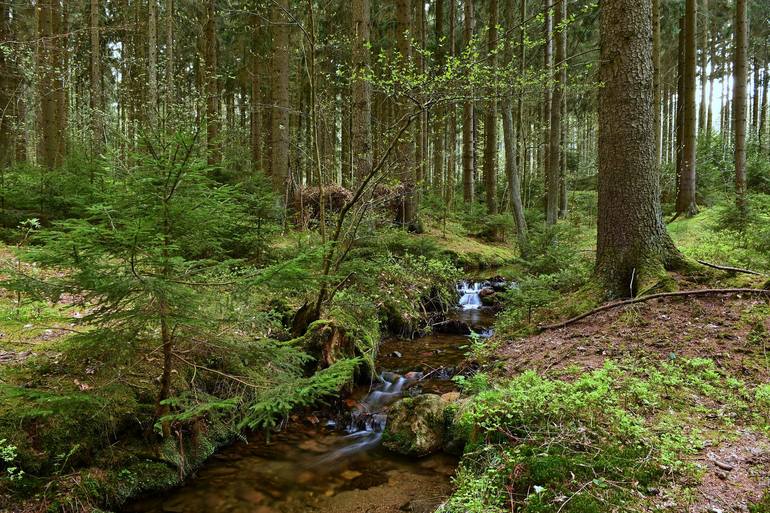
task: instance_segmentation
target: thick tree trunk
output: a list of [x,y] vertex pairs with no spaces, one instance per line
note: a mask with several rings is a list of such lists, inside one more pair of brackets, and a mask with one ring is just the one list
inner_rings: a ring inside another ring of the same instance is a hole
[[284,13],[288,10],[288,0],[277,0],[272,10],[273,50],[272,69],[271,147],[270,151],[271,173],[275,191],[283,202],[285,197],[288,184],[289,156],[289,43],[289,21]]
[[604,87],[599,99],[599,163],[597,247],[596,274],[610,296],[619,297],[634,295],[648,286],[662,274],[664,267],[676,265],[681,258],[666,231],[660,206],[659,176],[655,169],[652,88],[652,48],[651,3],[634,0],[608,0],[602,3],[600,76]]
[[370,55],[369,51],[370,39],[370,7],[369,0],[353,0],[352,22],[353,38],[352,54],[353,66],[352,97],[353,104],[352,111],[352,150],[353,172],[359,180],[368,175],[373,164],[372,151],[371,116],[371,95],[369,82],[366,77],[370,64]]
[[[462,151],[463,173],[463,197],[465,203],[470,203],[474,201],[475,194],[474,187],[474,174],[475,162],[474,153],[475,143],[474,138],[475,134],[474,119],[474,104],[472,100],[466,100],[463,105],[463,142]],[[469,45],[473,37],[474,27],[473,0],[464,0],[464,42],[466,46]]]
[[696,0],[686,0],[685,24],[683,92],[682,159],[681,174],[680,172],[676,209],[678,213],[689,217],[695,215],[698,211],[696,201],[696,133],[697,129],[696,112]]
[[[497,214],[498,210],[497,205],[497,109],[496,89],[491,89],[490,94],[490,99],[487,104],[484,126],[485,143],[484,150],[484,178],[487,210],[488,214]],[[488,51],[488,63],[493,69],[496,65],[497,27],[498,4],[497,0],[490,0],[489,6]]]
[[734,151],[736,198],[738,209],[744,214],[747,207],[746,200],[746,128],[747,92],[748,72],[747,68],[748,38],[747,0],[736,0],[735,6],[735,32],[736,36],[734,62],[734,100],[733,111],[735,118],[734,124],[735,132],[735,147]]

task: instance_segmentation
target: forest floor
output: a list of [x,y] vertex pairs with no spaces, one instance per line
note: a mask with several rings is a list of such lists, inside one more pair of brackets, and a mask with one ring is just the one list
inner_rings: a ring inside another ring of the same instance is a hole
[[[741,398],[750,402],[751,394],[744,391],[770,382],[770,306],[765,298],[717,295],[704,297],[654,300],[602,312],[565,327],[502,343],[494,358],[503,363],[497,379],[505,381],[530,369],[551,379],[571,381],[587,372],[600,370],[609,362],[638,369],[676,361],[703,362],[709,371],[735,384],[735,393],[726,393],[718,387],[705,387],[684,397],[664,396],[660,404],[648,412],[647,424],[654,424],[654,418],[667,410],[683,419],[678,425],[692,437],[690,454],[683,455],[684,463],[691,471],[671,474],[660,486],[645,490],[645,499],[637,511],[670,511],[700,513],[741,512],[764,512],[758,505],[770,488],[770,432],[767,420],[770,410],[758,413],[766,416],[764,421],[746,413],[737,403]],[[680,288],[699,288],[690,283],[680,282]]]

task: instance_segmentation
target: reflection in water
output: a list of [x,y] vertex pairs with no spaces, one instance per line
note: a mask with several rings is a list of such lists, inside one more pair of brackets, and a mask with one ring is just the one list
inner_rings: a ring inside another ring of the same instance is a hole
[[[378,364],[383,370],[378,381],[372,388],[359,388],[349,399],[354,403],[347,422],[339,423],[333,418],[321,423],[313,415],[304,421],[298,418],[285,431],[272,435],[270,444],[260,438],[254,443],[236,443],[214,456],[183,486],[168,493],[134,502],[124,511],[135,513],[234,513],[377,512],[382,513],[408,511],[422,513],[432,512],[451,491],[450,477],[456,465],[455,457],[440,454],[421,459],[405,458],[382,449],[380,442],[386,419],[387,407],[404,395],[416,395],[420,393],[443,393],[454,389],[451,380],[464,358],[467,336],[434,333],[414,340],[387,339],[381,346]],[[478,294],[481,284],[462,284],[463,299],[470,295],[454,317],[480,333],[491,324],[490,314],[479,305]]]

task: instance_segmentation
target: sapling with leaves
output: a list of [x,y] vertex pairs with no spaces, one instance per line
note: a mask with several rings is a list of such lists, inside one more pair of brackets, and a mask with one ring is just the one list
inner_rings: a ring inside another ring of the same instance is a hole
[[[228,257],[226,242],[234,225],[247,216],[234,188],[214,182],[204,160],[195,152],[198,132],[178,132],[143,141],[146,151],[131,155],[132,168],[112,174],[117,178],[105,184],[83,218],[61,221],[36,235],[36,244],[23,257],[59,271],[52,278],[41,281],[20,275],[5,285],[55,298],[68,293],[86,312],[79,322],[97,329],[82,336],[97,337],[101,343],[135,345],[148,342],[152,352],[160,350],[163,359],[156,404],[156,418],[160,419],[169,412],[173,367],[178,346],[207,338],[220,322],[206,306],[213,289],[237,285],[242,278],[234,271],[239,262]],[[162,422],[163,435],[169,435],[168,422]]]

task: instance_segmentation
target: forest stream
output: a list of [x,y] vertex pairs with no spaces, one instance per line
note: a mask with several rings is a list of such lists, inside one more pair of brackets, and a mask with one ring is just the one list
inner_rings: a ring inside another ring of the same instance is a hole
[[[255,433],[252,443],[241,441],[226,448],[214,456],[183,486],[169,492],[134,501],[123,510],[127,513],[210,513],[391,512],[403,511],[425,513],[433,511],[451,493],[451,478],[457,463],[457,457],[441,453],[422,458],[405,457],[386,450],[380,444],[387,417],[387,407],[401,397],[430,393],[442,394],[456,390],[452,379],[464,361],[469,337],[465,335],[442,333],[435,330],[431,334],[410,340],[390,338],[382,342],[377,361],[379,380],[370,386],[358,386],[345,402],[349,410],[340,414],[328,412],[303,418],[296,415],[284,430],[270,435],[269,442]],[[479,293],[483,287],[482,282],[461,282],[458,286],[458,305],[449,316],[449,323],[468,326],[482,336],[490,336],[493,314],[481,304]]]

